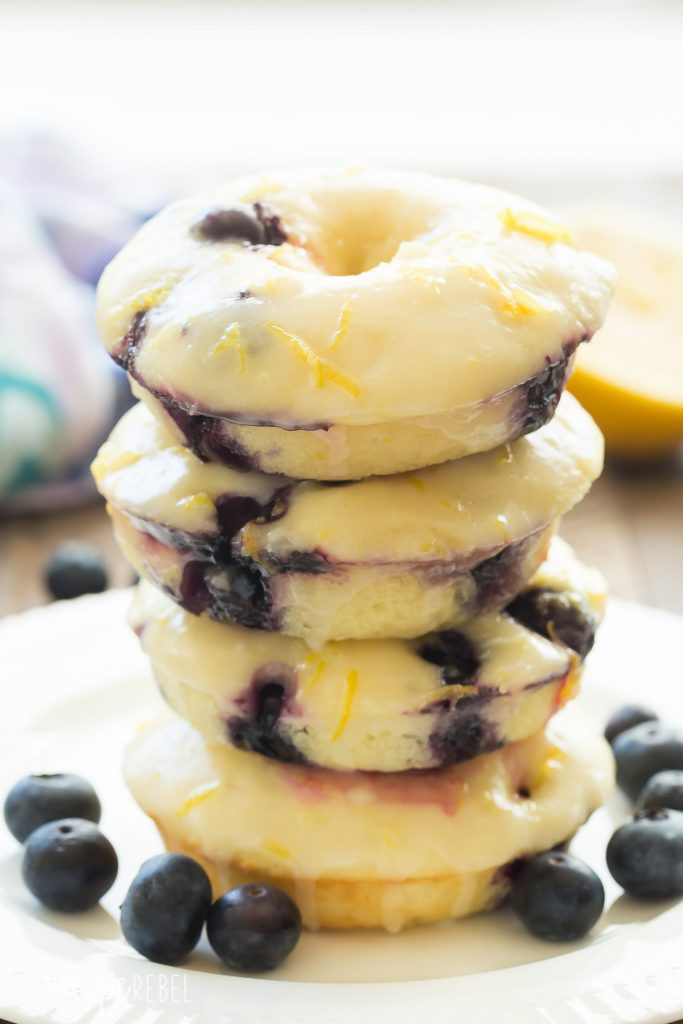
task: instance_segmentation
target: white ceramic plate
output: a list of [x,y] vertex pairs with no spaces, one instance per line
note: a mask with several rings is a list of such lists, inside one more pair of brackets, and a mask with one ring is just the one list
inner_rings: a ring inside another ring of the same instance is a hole
[[[139,721],[158,709],[158,698],[136,640],[123,623],[129,593],[116,592],[53,606],[0,622],[0,662],[4,695],[0,725],[0,794],[19,777],[31,771],[76,771],[92,779],[104,802],[103,828],[120,851],[121,869],[116,886],[97,910],[73,918],[43,911],[21,885],[18,846],[0,826],[0,1016],[18,1024],[45,1022],[52,1024],[387,1024],[452,1021],[482,1024],[605,1024],[612,1022],[669,1022],[683,1015],[683,904],[637,904],[621,894],[604,869],[604,850],[610,831],[628,809],[618,796],[585,827],[572,846],[604,876],[609,906],[591,940],[569,945],[546,945],[527,936],[506,909],[461,922],[410,930],[397,936],[374,933],[305,935],[286,966],[266,978],[237,977],[222,970],[206,945],[199,948],[185,968],[167,968],[144,961],[118,935],[117,908],[141,860],[161,848],[157,835],[127,793],[120,778],[121,751]],[[683,725],[683,621],[663,612],[613,601],[590,665],[583,700],[600,728],[612,707],[631,699],[652,703],[668,719]]]

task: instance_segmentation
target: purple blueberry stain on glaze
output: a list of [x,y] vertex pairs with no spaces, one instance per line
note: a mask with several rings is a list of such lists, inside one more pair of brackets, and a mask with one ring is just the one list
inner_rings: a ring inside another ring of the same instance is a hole
[[247,628],[267,630],[273,632],[278,630],[280,626],[279,617],[273,605],[268,578],[256,564],[247,559],[235,558],[230,566],[203,566],[204,574],[204,584],[208,596],[206,610],[211,617],[218,621],[230,621],[235,622]]
[[550,420],[555,413],[569,374],[569,356],[564,356],[560,361],[553,363],[548,359],[546,369],[527,382],[524,388],[523,409],[524,407],[521,429],[523,434],[533,433]]
[[[318,574],[333,570],[326,560],[323,552],[316,549],[310,552],[293,551],[284,556],[260,557],[258,561],[241,551],[237,535],[247,523],[267,523],[283,517],[288,509],[289,494],[294,484],[282,477],[281,484],[266,502],[260,502],[250,496],[225,494],[216,499],[218,534],[191,533],[129,515],[129,519],[144,538],[151,537],[154,541],[179,553],[183,562],[181,583],[172,591],[161,580],[155,580],[175,600],[193,614],[207,613],[217,621],[230,620],[249,628],[277,631],[280,625],[279,617],[271,596],[272,576],[287,573]],[[153,557],[147,573],[153,575]]]
[[245,204],[239,203],[229,208],[218,208],[207,210],[191,227],[191,233],[201,241],[214,243],[229,242],[241,242],[252,246],[265,245],[281,245],[288,239],[282,224],[281,219],[262,203]]
[[506,612],[526,627],[550,640],[562,643],[577,653],[583,661],[594,645],[597,624],[596,619],[585,601],[579,594],[538,587],[531,587],[524,591],[507,606]]
[[492,607],[500,607],[514,596],[523,582],[522,577],[523,565],[530,550],[537,541],[540,530],[520,540],[508,545],[495,555],[485,559],[472,569],[471,574],[476,588],[475,609],[480,612]]
[[248,688],[235,702],[242,713],[230,716],[226,723],[229,740],[236,747],[285,763],[306,764],[306,759],[289,737],[279,728],[282,716],[286,714],[289,718],[296,713],[294,698],[296,682],[292,667],[277,663],[260,667],[255,674]]
[[481,669],[481,661],[473,643],[467,636],[458,630],[452,629],[433,634],[417,648],[418,655],[424,660],[439,667],[442,681],[446,685],[475,685]]
[[136,357],[145,335],[147,327],[147,310],[141,310],[134,313],[127,331],[112,354],[113,360],[125,370],[132,373]]
[[276,502],[275,497],[265,504],[248,495],[238,495],[230,493],[219,496],[216,500],[217,516],[221,540],[231,542],[238,532],[250,522],[258,520],[266,522],[271,520],[271,512]]
[[276,214],[266,205],[256,201],[253,205],[256,216],[264,228],[266,240],[266,244],[277,246],[284,244],[287,240],[287,235],[280,217]]
[[334,571],[333,565],[329,562],[321,549],[317,548],[310,551],[292,551],[280,556],[270,555],[264,556],[264,564],[270,573],[293,573],[305,575],[319,575]]
[[210,603],[210,595],[206,586],[205,579],[204,564],[198,561],[189,561],[184,565],[177,596],[180,604],[193,614],[199,615],[206,611]]
[[463,714],[457,709],[453,712],[443,716],[430,737],[430,748],[438,764],[443,766],[457,764],[496,750],[503,746],[503,742],[498,733],[495,725],[474,711]]
[[545,367],[518,388],[520,398],[513,413],[513,421],[520,423],[516,436],[521,436],[534,432],[551,420],[554,415],[567,382],[571,369],[573,355],[580,344],[590,341],[592,335],[586,331],[580,336],[565,342],[559,359],[554,360],[549,356],[545,357]]
[[250,454],[244,446],[221,429],[221,421],[214,417],[198,414],[189,414],[167,395],[156,393],[155,395],[182,434],[188,447],[203,462],[217,461],[233,469],[244,472],[254,471],[260,468],[258,460]]

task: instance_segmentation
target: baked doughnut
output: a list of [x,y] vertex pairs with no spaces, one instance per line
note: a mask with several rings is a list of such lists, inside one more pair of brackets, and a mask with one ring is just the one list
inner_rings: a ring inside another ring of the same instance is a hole
[[417,636],[504,605],[519,591],[545,555],[554,521],[582,498],[602,467],[602,438],[590,418],[570,395],[565,395],[553,421],[534,434],[500,449],[415,472],[345,484],[305,483],[201,462],[187,449],[176,444],[143,405],[129,412],[115,429],[92,466],[100,491],[106,497],[120,546],[136,569],[193,613],[208,612],[213,618],[302,637],[312,647],[331,639]]
[[509,866],[520,857],[551,848],[568,839],[609,794],[613,784],[613,759],[604,739],[593,733],[574,708],[568,708],[531,738],[461,765],[427,773],[393,776],[337,772],[280,764],[224,746],[207,746],[198,732],[178,718],[146,728],[127,749],[125,778],[140,807],[155,821],[168,848],[197,858],[209,872],[216,897],[242,881],[267,881],[289,891],[299,903],[305,923],[312,928],[382,927],[395,932],[408,925],[471,914],[500,902],[509,887]]
[[271,178],[247,178],[171,205],[142,228],[106,269],[99,284],[99,325],[108,351],[136,382],[138,394],[203,458],[302,479],[351,479],[412,469],[490,449],[538,428],[553,415],[576,347],[600,327],[613,285],[613,272],[608,263],[573,246],[567,229],[530,203],[496,190],[448,179],[373,170],[316,170],[288,171]]
[[580,565],[566,545],[556,539],[549,561],[511,607],[519,610],[521,622],[504,613],[481,614],[460,627],[411,640],[392,639],[330,643],[313,653],[299,639],[217,623],[188,614],[146,583],[140,587],[130,616],[165,700],[212,743],[230,744],[283,762],[302,763],[343,771],[401,772],[463,762],[533,734],[578,691],[582,657],[589,651],[605,602],[604,582],[599,574]]

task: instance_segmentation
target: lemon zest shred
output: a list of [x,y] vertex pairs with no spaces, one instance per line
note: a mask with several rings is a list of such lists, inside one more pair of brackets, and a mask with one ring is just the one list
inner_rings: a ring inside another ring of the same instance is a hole
[[256,559],[259,549],[258,540],[256,534],[256,526],[254,522],[248,522],[243,528],[241,532],[241,545],[246,554],[252,559]]
[[125,451],[111,456],[100,451],[93,461],[90,468],[92,474],[98,482],[102,481],[105,477],[113,473],[116,473],[137,463],[143,457],[142,453],[130,451]]
[[361,393],[358,385],[347,376],[317,355],[306,341],[277,322],[271,321],[267,325],[268,329],[277,336],[287,341],[297,358],[312,370],[315,388],[321,388],[328,382],[336,384],[350,393],[355,398]]
[[409,272],[410,280],[417,284],[421,285],[428,288],[438,295],[441,294],[443,288],[446,284],[445,278],[441,276],[435,276],[418,267],[414,267]]
[[337,741],[341,736],[345,730],[349,721],[358,684],[358,671],[354,669],[347,672],[342,713],[336,728],[331,737],[331,742]]
[[568,673],[560,689],[557,699],[557,703],[560,708],[576,697],[578,693],[581,674],[579,670],[572,668]]
[[504,300],[503,305],[503,311],[517,317],[522,316],[531,316],[546,315],[552,311],[532,294],[516,288],[512,290],[511,297]]
[[144,313],[160,305],[170,293],[177,282],[177,275],[168,275],[163,279],[163,283],[157,285],[153,287],[143,288],[137,292],[131,297],[129,307],[136,313]]
[[552,312],[551,308],[545,305],[535,296],[521,289],[515,288],[511,289],[498,279],[486,268],[482,266],[475,267],[464,267],[465,273],[472,279],[483,281],[502,296],[503,301],[502,306],[503,312],[516,317],[546,315]]
[[229,324],[211,351],[211,356],[216,356],[226,351],[233,350],[237,352],[239,359],[239,375],[243,374],[246,367],[246,351],[244,345],[241,340],[241,333],[239,323],[236,321]]
[[339,346],[346,336],[351,318],[352,306],[353,299],[348,299],[343,305],[340,311],[335,329],[331,337],[329,345],[329,351],[334,351]]
[[550,244],[558,242],[568,244],[572,243],[571,233],[567,227],[551,220],[536,212],[527,210],[513,211],[510,207],[506,207],[498,214],[498,218],[506,230],[518,232],[540,240]]
[[133,465],[140,461],[143,457],[143,453],[130,451],[120,453],[112,459],[108,469],[115,472]]
[[426,488],[426,484],[424,480],[416,475],[411,473],[407,473],[405,478],[409,485],[420,492],[424,492]]
[[567,758],[566,753],[560,747],[552,746],[542,761],[534,775],[532,783],[529,787],[532,792],[547,781],[552,774],[558,771]]
[[149,290],[134,298],[135,307],[138,312],[148,311],[154,307],[159,306],[171,291],[171,286],[163,285]]
[[176,809],[176,815],[180,817],[185,815],[195,807],[204,802],[216,793],[220,785],[219,779],[214,779],[199,786],[194,790],[190,794]]
[[178,500],[177,505],[178,509],[191,510],[202,508],[214,512],[217,510],[214,502],[206,492],[199,492],[192,495],[187,496]]
[[305,682],[305,686],[307,689],[315,686],[322,677],[327,668],[327,663],[317,655],[310,655],[306,660],[311,664],[316,664],[310,676]]
[[291,852],[284,846],[277,842],[269,840],[264,840],[262,846],[264,850],[271,853],[277,857],[283,859],[291,859]]

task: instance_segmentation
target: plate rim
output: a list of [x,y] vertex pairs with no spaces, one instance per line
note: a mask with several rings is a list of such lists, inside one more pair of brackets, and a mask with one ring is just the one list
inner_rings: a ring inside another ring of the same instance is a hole
[[[200,989],[200,1005],[172,1004],[160,999],[140,1005],[126,990],[119,957],[99,948],[89,950],[82,960],[70,961],[47,950],[38,955],[25,930],[15,928],[20,915],[0,900],[0,928],[14,939],[0,961],[0,1012],[16,1024],[61,1024],[68,1019],[82,1023],[131,1024],[152,1012],[161,1024],[214,1024],[218,1019],[237,1024],[338,1024],[352,1013],[355,1024],[414,1021],[417,1014],[431,1022],[464,1010],[476,1011],[477,1024],[607,1024],[626,1021],[642,1024],[663,1024],[683,1015],[683,901],[644,923],[633,924],[612,940],[597,942],[535,962],[449,978],[421,980],[364,982],[318,982],[206,974],[180,967],[170,969],[175,976],[192,980]],[[128,588],[37,608],[0,620],[0,641],[35,628],[53,628],[63,615],[70,619],[86,612],[103,622],[114,613],[122,621]],[[610,599],[610,619],[647,620],[663,630],[683,630],[683,618],[665,610],[614,598]],[[73,1014],[66,1018],[63,1005],[50,1005],[49,990],[64,993],[65,980],[73,976],[69,964],[105,980],[114,998],[103,1002],[102,995],[74,975],[74,992],[78,983],[84,990],[80,1005],[74,994]],[[169,968],[150,963],[132,952],[125,962],[132,972],[158,979],[169,976]],[[25,980],[40,968],[43,1002],[40,1007]],[[20,692],[18,705],[26,704],[30,696]],[[482,994],[482,978],[491,983]],[[91,689],[99,682],[93,673]]]

